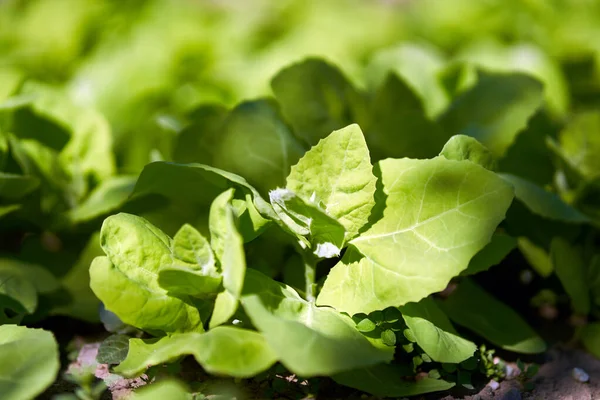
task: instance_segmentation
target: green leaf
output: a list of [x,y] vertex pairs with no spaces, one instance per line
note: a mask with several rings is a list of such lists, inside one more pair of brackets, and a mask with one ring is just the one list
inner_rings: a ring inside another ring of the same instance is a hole
[[368,318],[364,318],[359,322],[357,323],[356,327],[358,331],[366,333],[375,330],[376,326],[376,324]]
[[184,262],[176,262],[172,265],[162,268],[158,276],[158,284],[164,289],[174,294],[202,297],[203,295],[216,294],[220,289],[222,277],[216,266],[214,256],[209,243],[198,230],[187,224],[182,226],[173,238],[172,247],[173,257]]
[[549,277],[555,269],[549,254],[541,247],[537,246],[525,237],[518,237],[518,247],[524,257],[535,271],[543,277]]
[[326,211],[321,209],[318,204],[307,202],[288,189],[277,189],[270,192],[269,194],[272,205],[279,218],[283,228],[298,239],[303,248],[310,248],[315,255],[320,258],[330,258],[339,256],[345,240],[345,230],[341,223],[332,217],[328,215]]
[[450,322],[447,316],[441,311],[432,298],[426,298],[417,303],[410,303],[406,304],[400,308],[404,321],[414,336],[418,345],[435,361],[446,363],[459,363],[467,359],[473,355],[477,348],[475,344],[459,336]]
[[396,335],[394,331],[390,329],[387,329],[381,332],[381,339],[384,344],[388,346],[392,346],[392,347],[396,345]]
[[359,126],[354,124],[332,133],[323,139],[303,156],[297,164],[293,166],[287,180],[287,188],[306,200],[310,199],[315,203],[323,206],[327,215],[339,221],[346,230],[346,239],[350,239],[357,235],[359,230],[367,223],[371,210],[375,204],[374,198],[376,178],[373,174],[368,149]]
[[86,199],[77,206],[69,210],[66,215],[70,222],[74,224],[89,221],[119,209],[126,201],[132,192],[138,177],[119,176],[107,179],[100,183],[89,195]]
[[595,322],[587,325],[583,328],[580,334],[580,338],[584,345],[587,350],[596,357],[600,357],[600,322]]
[[244,177],[251,184],[263,193],[267,193],[271,189],[284,185],[291,166],[297,162],[305,150],[287,127],[273,101],[269,100],[259,100],[242,103],[234,108],[224,120],[222,130],[215,147],[211,165]]
[[170,362],[184,355],[193,355],[197,362],[209,373],[244,378],[256,375],[270,368],[276,361],[276,357],[261,334],[256,332],[229,326],[219,326],[205,333],[197,333],[191,332],[180,334],[176,334],[158,339],[130,339],[128,356],[119,366],[115,368],[115,372],[130,377],[138,376],[151,366]]
[[480,165],[485,168],[491,170],[495,169],[496,162],[491,152],[477,140],[472,137],[464,135],[453,135],[446,143],[439,154],[450,160],[462,161],[463,160],[468,160]]
[[463,276],[471,275],[485,271],[501,262],[517,245],[517,239],[505,234],[496,233],[492,236],[492,240],[479,252],[472,258],[467,269],[460,274]]
[[224,291],[220,293],[217,298],[214,311],[210,321],[211,328],[224,323],[232,317],[237,309],[244,282],[246,270],[246,263],[242,237],[238,232],[231,202],[235,190],[230,189],[218,196],[211,205],[209,224],[211,235],[211,245],[220,264],[223,278],[223,285]]
[[428,158],[436,156],[448,137],[438,124],[427,117],[420,100],[413,92],[409,86],[410,82],[406,83],[395,74],[390,73],[378,88],[369,104],[369,118],[363,126],[366,133],[366,139],[372,159],[376,161],[390,157],[397,158],[405,157],[416,158]]
[[21,198],[30,193],[38,187],[40,182],[36,177],[6,173],[0,172],[0,198],[12,200],[16,200]]
[[5,400],[20,400],[34,398],[39,395],[54,382],[60,367],[58,346],[51,332],[13,325],[0,325],[0,392]]
[[447,160],[442,156],[430,160],[394,159],[383,160],[379,163],[386,207],[381,218],[358,237],[350,241],[351,246],[339,264],[332,269],[317,300],[318,305],[328,305],[351,314],[371,311],[418,301],[430,294],[443,290],[451,279],[467,268],[469,262],[489,241],[497,225],[503,218],[513,196],[511,187],[493,173],[472,162]]
[[584,223],[589,222],[589,218],[568,204],[562,201],[558,195],[547,191],[531,182],[513,175],[507,174],[498,174],[515,188],[515,198],[521,202],[532,212],[545,218],[563,221],[573,223]]
[[129,336],[121,334],[115,334],[106,338],[100,345],[96,358],[99,363],[106,364],[120,364],[127,356],[129,349]]
[[480,72],[478,81],[476,85],[456,98],[447,110],[440,116],[439,121],[447,132],[472,136],[488,148],[496,158],[500,158],[514,141],[521,130],[525,128],[528,120],[542,104],[543,98],[543,87],[541,83],[527,75],[518,73],[508,74],[496,74]]
[[568,162],[570,167],[576,170],[589,180],[593,179],[600,176],[600,161],[597,155],[600,150],[600,112],[594,111],[590,111],[577,114],[559,134],[559,150],[564,159]]
[[550,257],[555,271],[564,289],[571,299],[572,308],[577,313],[583,315],[589,314],[590,310],[590,295],[586,273],[586,267],[581,249],[571,245],[570,243],[559,237],[555,237],[552,242],[550,249]]
[[359,115],[364,107],[364,99],[337,68],[319,59],[311,58],[283,69],[272,79],[271,86],[277,100],[281,106],[281,110],[285,118],[292,126],[296,135],[310,145],[314,145],[333,131],[355,122],[360,122]]
[[401,365],[380,364],[366,368],[353,370],[336,374],[332,377],[337,383],[357,389],[381,397],[400,397],[411,396],[433,392],[448,390],[454,386],[454,383],[438,379],[426,378],[418,381],[414,381],[412,368]]
[[504,349],[525,354],[534,354],[544,352],[546,348],[546,344],[525,321],[513,310],[490,295],[470,280],[465,278],[447,300],[438,302],[441,307],[454,322],[476,333],[492,343]]
[[242,302],[245,310],[252,322],[262,334],[281,362],[292,372],[304,377],[330,375],[347,370],[369,366],[382,362],[389,362],[393,357],[393,348],[376,346],[356,330],[353,320],[330,308],[317,306],[304,300],[290,287],[274,281],[255,270],[249,269],[247,273]]
[[176,400],[192,400],[193,398],[187,387],[183,384],[173,379],[168,379],[166,380],[162,380],[152,384],[146,385],[135,391],[131,397],[134,400],[159,400],[163,399]]
[[10,205],[0,206],[0,218],[11,213],[20,209],[22,205],[18,204],[12,204]]
[[97,257],[90,266],[91,288],[107,309],[113,312],[124,322],[140,329],[165,332],[203,331],[201,317],[198,309],[185,296],[175,297],[169,295],[158,283],[158,275],[161,269],[174,263],[171,251],[172,242],[169,237],[141,217],[122,213],[105,219],[100,234],[101,245],[108,257]]

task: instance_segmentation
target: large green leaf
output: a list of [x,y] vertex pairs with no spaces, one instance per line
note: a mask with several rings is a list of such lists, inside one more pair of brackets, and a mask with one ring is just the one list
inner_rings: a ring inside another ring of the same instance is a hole
[[568,242],[560,237],[556,237],[551,243],[550,252],[550,256],[554,269],[566,292],[571,299],[571,303],[574,311],[579,314],[586,315],[590,313],[590,293],[586,273],[586,267],[581,248],[573,246]]
[[316,204],[305,201],[290,190],[284,189],[277,189],[270,192],[269,196],[274,209],[278,216],[282,228],[297,238],[303,248],[310,248],[315,255],[320,258],[330,258],[339,256],[345,240],[346,232],[343,225],[328,214]]
[[498,158],[502,156],[514,141],[519,132],[525,128],[528,120],[542,104],[543,98],[543,88],[541,83],[527,75],[515,73],[511,74],[502,74],[480,73],[478,82],[474,87],[458,96],[446,111],[440,117],[439,121],[447,132],[472,136],[483,144]]
[[393,348],[382,348],[376,347],[357,331],[351,319],[328,307],[318,307],[304,300],[290,287],[277,282],[250,268],[247,272],[242,301],[245,310],[252,322],[262,334],[281,362],[293,372],[304,377],[335,374],[343,371],[370,366],[382,362],[389,362],[393,357]]
[[375,92],[369,104],[369,114],[367,122],[362,126],[365,130],[367,143],[374,162],[388,157],[399,158],[404,157],[417,158],[428,158],[436,156],[448,137],[438,124],[427,117],[420,100],[413,92],[409,86],[410,82],[406,83],[395,74],[389,74]]
[[519,353],[530,354],[540,353],[546,351],[546,344],[525,321],[513,310],[490,295],[474,283],[468,279],[464,279],[447,300],[438,303],[450,318],[454,322],[468,329],[473,331],[492,343],[504,349]]
[[223,122],[222,131],[215,146],[212,165],[227,171],[243,176],[251,184],[263,193],[285,184],[285,178],[288,174],[292,165],[301,157],[305,150],[284,122],[273,102],[266,100],[258,100],[242,103],[232,110]]
[[587,325],[583,328],[580,334],[581,339],[586,349],[592,354],[596,357],[600,358],[600,322],[596,322]]
[[32,399],[43,392],[55,379],[60,369],[58,346],[51,332],[14,325],[0,325],[0,392],[5,400],[19,400]]
[[455,386],[455,383],[427,378],[418,381],[414,381],[412,368],[407,366],[384,364],[379,364],[374,366],[361,369],[357,369],[336,374],[332,377],[337,383],[370,393],[376,396],[385,397],[398,397],[413,396],[433,392],[447,390]]
[[232,317],[237,309],[244,282],[246,270],[246,263],[243,243],[243,239],[237,229],[235,218],[231,202],[235,190],[230,189],[224,192],[215,199],[211,206],[209,224],[211,235],[211,245],[220,264],[223,278],[223,285],[224,291],[218,294],[210,324],[211,328],[224,323]]
[[276,357],[261,334],[256,332],[229,326],[221,326],[204,333],[188,333],[176,334],[158,339],[130,339],[128,357],[114,370],[120,374],[131,377],[139,375],[151,366],[162,364],[172,361],[184,355],[192,355],[203,368],[210,373],[243,378],[256,375],[264,371],[276,362]]
[[346,230],[346,239],[350,239],[357,235],[359,230],[367,223],[371,210],[375,204],[374,197],[376,179],[372,172],[372,166],[370,161],[369,152],[362,133],[358,125],[351,125],[332,133],[322,140],[304,155],[297,164],[292,167],[291,172],[287,178],[287,188],[304,199],[322,205],[328,215],[338,220]]
[[376,310],[418,301],[432,293],[443,290],[451,279],[467,268],[470,260],[489,242],[496,227],[503,218],[513,196],[511,187],[493,173],[472,162],[447,160],[442,156],[430,160],[394,159],[383,160],[379,163],[386,206],[382,218],[350,243],[357,251],[348,251],[340,263],[332,269],[317,300],[318,304],[332,306],[339,310],[354,314],[360,312],[369,313]]
[[183,384],[173,379],[166,379],[142,387],[134,392],[131,397],[132,400],[159,400],[163,399],[176,400],[190,400],[193,398],[187,387]]
[[501,177],[514,186],[516,199],[520,201],[532,212],[545,218],[559,220],[574,223],[582,223],[589,222],[589,218],[562,200],[557,194],[549,192],[531,182],[513,175],[507,174],[499,174]]
[[333,131],[355,122],[361,122],[360,115],[364,107],[364,99],[337,68],[319,59],[311,58],[281,70],[271,81],[271,86],[285,118],[292,125],[295,134],[310,145],[314,145]]
[[479,252],[472,258],[467,269],[460,274],[464,276],[474,274],[488,270],[489,268],[498,264],[517,246],[517,239],[505,234],[496,233],[492,237],[491,242],[489,243]]
[[192,304],[191,299],[185,296],[175,297],[168,294],[158,283],[158,276],[161,269],[174,263],[171,247],[172,242],[169,237],[141,217],[121,213],[106,219],[103,224],[100,236],[101,245],[107,256],[95,258],[90,268],[91,288],[107,309],[115,313],[123,322],[145,330],[165,332],[204,331],[199,310]]
[[436,304],[432,298],[426,298],[417,303],[409,303],[399,308],[406,324],[411,331],[418,345],[435,361],[446,363],[459,363],[471,357],[475,353],[477,346],[472,342],[462,338],[458,335],[447,316],[443,312]]

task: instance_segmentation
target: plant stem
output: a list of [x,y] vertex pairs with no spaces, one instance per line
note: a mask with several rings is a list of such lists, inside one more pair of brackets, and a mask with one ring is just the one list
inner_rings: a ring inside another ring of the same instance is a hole
[[302,254],[305,272],[305,280],[306,298],[308,302],[314,303],[316,299],[316,286],[315,281],[316,261],[315,257],[310,252],[305,250]]

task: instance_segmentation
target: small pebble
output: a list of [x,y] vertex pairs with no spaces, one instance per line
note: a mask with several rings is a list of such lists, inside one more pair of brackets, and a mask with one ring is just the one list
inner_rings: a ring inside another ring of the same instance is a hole
[[589,381],[589,376],[583,369],[579,368],[573,368],[572,372],[572,376],[576,381],[580,382],[585,383]]
[[497,390],[500,386],[500,384],[494,380],[491,380],[488,385],[493,391]]

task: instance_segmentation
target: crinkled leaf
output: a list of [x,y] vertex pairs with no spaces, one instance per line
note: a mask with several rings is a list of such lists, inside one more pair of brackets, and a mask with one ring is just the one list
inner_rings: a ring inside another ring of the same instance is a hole
[[516,176],[508,174],[498,174],[504,179],[512,185],[515,189],[515,198],[520,201],[532,212],[545,218],[559,220],[574,223],[582,223],[589,222],[589,218],[562,200],[557,194],[549,192],[531,182]]
[[440,153],[443,156],[448,159],[457,161],[466,160],[476,163],[489,170],[494,170],[496,163],[494,157],[490,151],[476,139],[472,137],[464,135],[453,135],[446,143]]
[[566,292],[571,299],[571,303],[574,311],[579,314],[586,315],[590,312],[590,295],[588,283],[586,275],[586,267],[581,249],[571,245],[570,243],[560,237],[556,237],[551,243],[550,252],[550,256],[554,269]]
[[127,356],[129,348],[129,336],[121,334],[115,334],[106,338],[100,345],[96,358],[97,361],[102,364],[120,364]]
[[69,210],[67,216],[71,223],[80,223],[95,219],[116,210],[124,204],[132,192],[138,177],[119,176],[110,178],[101,182],[89,195],[85,200],[76,207]]
[[319,59],[311,58],[283,69],[271,80],[271,86],[285,119],[292,125],[295,134],[311,146],[334,131],[355,122],[360,122],[360,115],[364,106],[364,99],[337,68]]
[[305,150],[298,140],[293,135],[281,117],[275,103],[269,100],[256,100],[242,103],[232,110],[224,120],[222,131],[215,146],[212,165],[219,168],[242,176],[262,193],[266,193],[273,188],[284,185],[291,166],[297,162]]
[[171,251],[172,242],[170,238],[143,218],[123,213],[105,219],[100,236],[101,245],[108,257],[98,257],[93,261],[90,271],[92,289],[99,299],[124,322],[141,329],[167,332],[202,331],[203,327],[199,310],[192,304],[191,299],[185,296],[175,297],[168,294],[158,283],[159,272],[165,267],[173,264],[173,257]]
[[5,400],[20,400],[34,398],[39,395],[54,382],[60,367],[58,346],[51,332],[14,325],[0,325],[0,392]]
[[215,304],[215,312],[212,317],[210,323],[211,328],[225,322],[233,316],[238,306],[238,301],[241,294],[246,272],[246,263],[242,237],[237,229],[235,217],[231,203],[234,193],[234,189],[229,189],[221,194],[213,201],[210,211],[209,225],[211,236],[211,246],[220,263],[223,280],[223,287],[226,294],[220,293]]
[[501,262],[517,245],[517,240],[511,236],[504,234],[495,233],[492,237],[491,241],[479,252],[472,258],[467,269],[462,272],[461,275],[465,276],[474,274],[485,271]]
[[530,354],[540,353],[546,351],[546,344],[525,321],[522,317],[509,307],[499,301],[468,279],[464,279],[447,300],[438,303],[452,321],[476,333],[492,343],[504,349],[519,353]]
[[184,355],[193,355],[197,362],[209,373],[243,378],[254,376],[267,369],[276,362],[276,357],[261,334],[257,332],[229,326],[221,326],[204,333],[189,333],[176,334],[158,339],[130,339],[128,357],[114,370],[120,374],[131,377],[139,375],[151,366],[162,364],[172,361]]
[[600,357],[600,322],[594,322],[596,323],[591,323],[585,326],[580,333],[580,337],[586,349],[592,354],[596,357]]
[[357,235],[359,230],[367,223],[371,210],[375,204],[374,197],[376,179],[372,172],[372,167],[366,143],[359,126],[354,124],[340,130],[335,131],[323,139],[303,156],[297,164],[293,166],[287,180],[287,188],[306,200],[310,199],[323,206],[327,215],[339,221],[346,230],[346,239],[350,239]]
[[277,282],[250,268],[247,272],[242,301],[245,310],[252,322],[262,334],[281,362],[294,373],[304,377],[323,375],[330,375],[344,371],[390,361],[393,357],[393,348],[376,347],[357,330],[352,320],[330,308],[317,306],[304,300],[290,287]]
[[344,372],[331,376],[337,383],[357,389],[381,397],[398,397],[413,396],[427,393],[447,390],[455,386],[455,383],[449,382],[443,380],[427,378],[418,381],[414,381],[412,367],[401,365],[379,364],[371,367]]
[[303,248],[310,248],[314,254],[321,258],[330,258],[339,256],[345,240],[344,240],[346,232],[343,225],[316,204],[307,202],[291,191],[287,189],[276,189],[269,193],[271,203],[280,220],[282,227],[299,240]]
[[472,162],[447,160],[443,156],[429,160],[391,159],[380,161],[381,177],[386,206],[382,218],[350,243],[357,251],[347,251],[342,261],[331,270],[317,301],[321,305],[328,305],[351,314],[373,311],[417,301],[435,292],[443,290],[451,279],[467,268],[469,262],[488,242],[511,202],[513,195],[511,187],[493,173]]
[[488,148],[494,156],[500,158],[514,141],[519,132],[526,127],[527,122],[542,104],[543,100],[543,86],[539,81],[527,75],[518,73],[508,74],[485,73],[480,72],[478,81],[475,86],[458,96],[444,113],[440,116],[439,121],[447,132],[472,136]]
[[467,359],[473,355],[477,348],[474,343],[463,338],[458,335],[447,316],[439,308],[432,298],[426,298],[417,303],[409,303],[399,308],[406,324],[411,331],[417,343],[434,361],[446,363],[459,363]]

